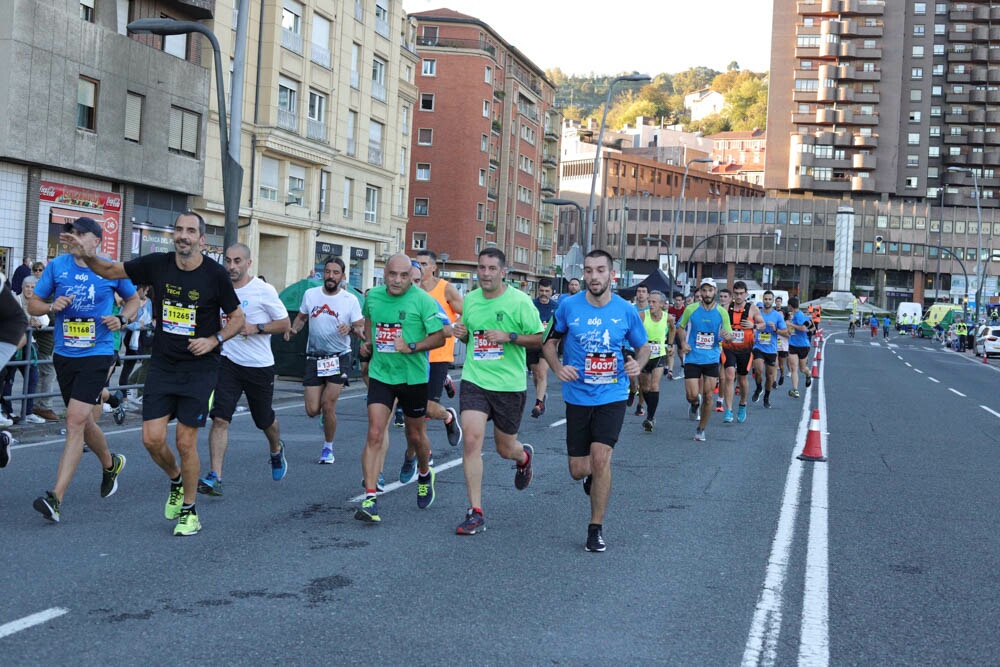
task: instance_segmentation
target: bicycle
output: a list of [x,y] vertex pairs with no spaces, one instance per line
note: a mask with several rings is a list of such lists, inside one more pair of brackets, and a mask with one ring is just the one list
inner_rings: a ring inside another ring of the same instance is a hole
[[855,323],[852,319],[849,324],[848,333],[848,334],[850,338],[854,338],[856,329]]

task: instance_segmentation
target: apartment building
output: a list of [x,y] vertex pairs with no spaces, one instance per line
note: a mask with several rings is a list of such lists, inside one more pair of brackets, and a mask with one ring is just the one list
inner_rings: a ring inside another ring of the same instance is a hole
[[426,247],[447,258],[443,274],[459,284],[471,285],[479,251],[493,244],[507,255],[509,277],[529,288],[536,278],[553,274],[554,211],[540,203],[543,198],[556,196],[558,186],[559,134],[561,115],[553,108],[555,89],[538,66],[481,20],[447,9],[411,14],[417,25],[419,103],[414,114],[415,135],[410,182],[411,215],[406,238],[407,251],[414,253]]
[[186,209],[191,197],[201,193],[203,185],[208,84],[200,41],[126,34],[125,24],[136,18],[165,16],[183,20],[205,20],[212,16],[214,2],[203,0],[98,1],[92,0],[9,0],[0,4],[0,139],[0,269],[11,271],[24,255],[39,260],[59,255],[58,235],[64,223],[86,214],[100,222],[104,231],[101,252],[117,260],[162,247],[176,214]]
[[[397,0],[269,0],[250,3],[240,155],[244,171],[240,211],[240,240],[251,247],[257,272],[279,289],[295,281],[322,273],[322,260],[329,255],[339,256],[347,263],[349,283],[361,290],[379,282],[387,256],[402,249],[406,223],[410,133],[416,100],[414,31]],[[204,195],[194,203],[212,225],[223,226],[224,213],[217,123],[210,123]],[[231,66],[225,77],[228,108],[239,0],[219,0],[212,27]],[[213,122],[217,117],[214,77],[211,103]]]
[[[765,180],[769,195],[836,198],[856,208],[876,206],[872,219],[895,248],[926,246],[954,249],[942,261],[946,275],[965,279],[958,260],[980,265],[987,285],[1000,264],[1000,246],[992,235],[993,211],[1000,206],[1000,180],[995,172],[1000,164],[1000,93],[991,66],[1000,61],[999,7],[993,2],[916,2],[908,0],[778,0],[774,3]],[[889,221],[912,218],[891,213],[896,206],[918,206],[917,217],[941,222],[935,235],[929,225],[890,226]],[[915,295],[925,290],[926,267],[913,265],[904,286]],[[876,270],[894,271],[913,263],[891,255],[875,259]]]
[[728,176],[763,186],[764,182],[764,160],[766,145],[766,132],[760,128],[748,131],[725,131],[707,137],[713,144],[712,153],[713,163],[711,173]]

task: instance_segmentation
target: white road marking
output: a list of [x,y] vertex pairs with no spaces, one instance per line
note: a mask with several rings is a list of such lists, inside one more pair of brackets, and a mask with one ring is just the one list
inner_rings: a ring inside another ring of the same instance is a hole
[[933,377],[929,376],[928,375],[928,379],[933,382],[936,383],[940,383],[940,381]]
[[[812,467],[813,472],[806,559],[798,665],[825,667],[829,664],[829,614],[828,591],[829,580],[828,515],[828,466],[824,463],[815,463]],[[818,392],[818,406],[820,413],[821,450],[825,456],[830,457],[828,449],[825,385],[820,382]]]
[[845,342],[844,340],[837,338],[839,339],[834,339],[834,342],[840,344],[846,343]]
[[997,412],[984,405],[980,405],[981,408],[995,416],[999,418],[1000,418],[1000,413]]
[[0,639],[37,625],[41,624],[68,613],[68,609],[57,607],[48,609],[2,625],[0,625]]
[[923,374],[923,371],[919,370],[921,369],[914,368],[913,370],[918,373],[921,374]]
[[894,348],[898,348],[898,344],[888,343],[887,345],[890,349]]
[[912,368],[912,364],[911,364],[908,362],[904,362],[906,366]]
[[550,428],[554,428],[562,425],[566,423],[568,420],[564,418],[555,422],[550,425]]
[[930,351],[935,351],[935,348],[928,346],[923,346],[923,349]]
[[[451,460],[439,465],[434,466],[435,473],[439,473],[462,464],[464,460],[460,457]],[[402,484],[398,481],[387,484],[384,491],[379,493],[380,496],[405,486],[409,486],[412,482],[407,483],[406,485]],[[365,494],[363,493],[349,499],[349,502],[359,502],[365,499]],[[414,480],[417,479],[415,475]]]
[[950,391],[961,397],[966,397],[966,395],[960,392],[953,388],[949,388],[949,392]]
[[881,345],[880,343],[873,341],[869,343],[871,344],[869,345],[874,346],[880,347]]

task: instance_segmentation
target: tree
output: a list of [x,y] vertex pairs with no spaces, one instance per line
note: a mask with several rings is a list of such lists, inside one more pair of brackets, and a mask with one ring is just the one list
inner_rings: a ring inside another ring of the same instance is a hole
[[722,113],[728,120],[733,130],[752,130],[758,128],[762,129],[766,128],[768,91],[767,82],[754,76],[742,80],[725,94],[725,106]]
[[701,132],[703,136],[708,136],[732,129],[729,119],[718,113],[713,113],[697,121],[686,124],[685,129],[688,132]]
[[562,115],[564,119],[573,120],[582,122],[583,118],[583,111],[580,106],[573,105],[569,105],[562,108]]
[[672,79],[674,91],[683,95],[707,87],[720,72],[702,66],[690,68],[682,72],[675,74]]

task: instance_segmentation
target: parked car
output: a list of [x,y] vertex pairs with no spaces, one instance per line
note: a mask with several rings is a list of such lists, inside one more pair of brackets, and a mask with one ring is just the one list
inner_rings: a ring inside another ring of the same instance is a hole
[[975,352],[977,356],[1000,356],[1000,326],[988,325],[982,325],[977,331],[975,342]]

